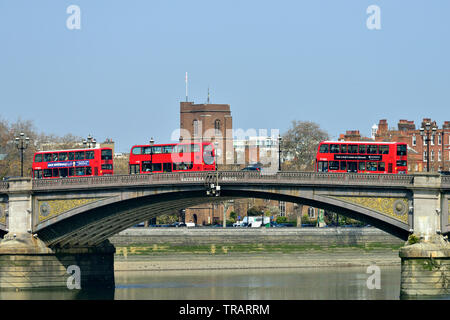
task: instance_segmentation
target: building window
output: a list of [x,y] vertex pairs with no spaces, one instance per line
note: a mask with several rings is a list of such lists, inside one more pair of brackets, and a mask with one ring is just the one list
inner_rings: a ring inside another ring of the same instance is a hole
[[214,129],[215,127],[215,134],[216,136],[221,134],[220,127],[220,120],[216,119],[218,120],[215,120]]
[[280,216],[286,216],[286,203],[283,201],[279,201],[279,206]]
[[435,142],[434,144],[435,136],[432,136],[430,140],[431,140],[431,145],[434,146]]
[[432,161],[433,163],[434,159],[434,153],[435,153],[433,149],[431,152],[431,156],[430,161]]
[[442,157],[441,150],[438,150],[438,161],[442,161]]
[[198,136],[199,134],[199,122],[198,120],[194,120],[193,122],[194,136]]
[[316,218],[315,209],[311,207],[309,207],[308,210],[308,216],[310,219],[314,219]]
[[440,134],[438,136],[438,145],[441,145],[442,143],[442,138]]
[[427,138],[426,136],[422,136],[423,144],[425,147],[427,144],[427,140],[426,142]]
[[423,154],[423,161],[427,161],[427,151],[424,151]]
[[417,140],[416,142],[416,137],[414,134],[412,137],[412,146],[416,146]]

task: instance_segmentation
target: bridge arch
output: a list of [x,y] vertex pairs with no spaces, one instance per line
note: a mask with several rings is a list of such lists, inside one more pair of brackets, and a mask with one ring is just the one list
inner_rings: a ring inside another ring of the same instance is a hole
[[96,202],[70,210],[61,215],[38,226],[34,232],[50,247],[69,247],[97,245],[112,236],[138,223],[157,216],[200,204],[242,198],[258,198],[297,203],[330,210],[351,218],[366,222],[393,235],[406,240],[409,234],[409,226],[407,222],[390,217],[370,208],[353,203],[346,202],[338,197],[331,197],[315,192],[292,192],[296,188],[280,189],[264,186],[249,186],[245,187],[232,185],[223,187],[220,197],[206,197],[205,189],[201,186],[196,190],[179,188],[176,192],[168,190],[152,193],[140,192],[134,197],[119,196]]

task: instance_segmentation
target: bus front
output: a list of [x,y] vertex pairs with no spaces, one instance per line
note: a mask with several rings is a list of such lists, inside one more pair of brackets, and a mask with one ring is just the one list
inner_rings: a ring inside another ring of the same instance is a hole
[[112,149],[110,148],[102,148],[101,151],[101,166],[100,175],[113,175],[113,158]]
[[405,143],[398,143],[396,147],[397,151],[396,153],[395,164],[395,173],[402,174],[407,174],[407,144]]

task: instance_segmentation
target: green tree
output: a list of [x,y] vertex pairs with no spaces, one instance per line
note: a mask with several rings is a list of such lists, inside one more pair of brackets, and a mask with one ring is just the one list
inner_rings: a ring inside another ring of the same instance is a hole
[[237,218],[237,213],[233,211],[231,211],[230,214],[230,222],[232,223],[236,222]]

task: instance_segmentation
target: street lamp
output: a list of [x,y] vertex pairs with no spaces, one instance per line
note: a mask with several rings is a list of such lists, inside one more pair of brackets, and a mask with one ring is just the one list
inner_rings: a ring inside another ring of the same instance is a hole
[[19,137],[16,137],[14,142],[16,146],[20,151],[21,157],[20,156],[21,162],[21,177],[23,177],[23,151],[28,147],[29,141],[29,137],[26,137],[24,133],[22,131],[19,135]]
[[86,140],[85,138],[82,142],[85,148],[94,148],[96,145],[96,139],[94,138],[89,134]]
[[279,144],[278,142],[279,151],[278,149],[279,155],[279,171],[281,171],[281,146],[282,138],[279,134],[278,138]]
[[[217,155],[218,147],[218,143],[216,140],[214,143],[215,148],[214,152],[215,160],[216,179],[216,187],[217,189],[219,185],[218,180],[218,172]],[[216,195],[217,196],[218,196],[217,192]]]
[[150,142],[150,156],[151,156],[150,158],[151,172],[153,172],[153,164],[152,160],[153,150],[154,141],[153,137],[151,137]]
[[[427,172],[431,171],[430,170],[430,149],[429,151],[430,141],[432,141],[433,140],[436,133],[436,127],[431,128],[431,126],[430,122],[428,122],[425,124],[425,128],[422,124],[422,127],[420,129],[420,134],[423,138],[426,143],[427,147]],[[431,137],[433,138],[430,138],[430,128],[431,130]]]

